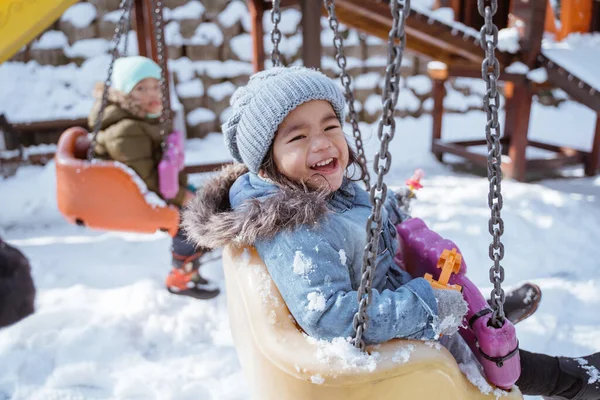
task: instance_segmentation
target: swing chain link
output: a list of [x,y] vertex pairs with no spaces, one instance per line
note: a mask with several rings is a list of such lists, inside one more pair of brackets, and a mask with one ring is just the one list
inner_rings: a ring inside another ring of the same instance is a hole
[[344,52],[343,38],[339,31],[339,23],[335,11],[335,0],[324,0],[324,4],[328,14],[329,25],[334,34],[333,43],[336,50],[336,61],[341,71],[340,80],[344,88],[346,101],[349,109],[349,117],[352,128],[354,140],[359,162],[365,172],[363,181],[368,192],[370,189],[370,175],[368,170],[367,163],[362,137],[358,123],[358,118],[355,106],[355,99],[353,91],[351,88],[352,79],[348,73],[346,68],[347,64],[347,59]]
[[273,47],[271,53],[271,59],[273,67],[278,67],[282,65],[281,56],[279,49],[279,44],[281,40],[282,36],[281,32],[279,29],[278,25],[281,20],[280,0],[272,0],[271,21],[273,25],[273,29],[271,32],[271,39]]
[[358,291],[359,308],[353,319],[353,327],[356,333],[353,342],[354,346],[364,351],[365,347],[363,336],[368,322],[367,308],[371,302],[372,296],[372,281],[377,259],[379,241],[383,226],[382,211],[387,195],[387,186],[384,182],[384,176],[389,172],[391,165],[391,154],[388,149],[389,142],[393,139],[396,126],[394,116],[394,111],[398,100],[401,76],[401,64],[406,43],[405,22],[410,10],[410,0],[391,0],[390,6],[393,19],[392,26],[388,38],[388,64],[386,68],[385,84],[382,95],[383,113],[378,125],[378,137],[381,143],[380,148],[375,157],[374,168],[377,172],[377,183],[370,188],[370,202],[373,208],[367,222],[367,244],[364,251],[360,285]]
[[161,125],[160,135],[162,139],[161,146],[164,152],[166,145],[165,136],[166,130],[171,130],[172,118],[172,114],[170,106],[170,99],[167,82],[166,69],[167,58],[165,54],[164,43],[164,34],[163,5],[162,0],[156,0],[154,7],[153,22],[155,26],[155,33],[158,63],[161,71],[160,83],[162,110],[159,121],[160,127]]
[[488,204],[491,211],[491,215],[488,227],[493,239],[489,247],[489,256],[493,263],[489,272],[490,282],[494,285],[491,294],[491,301],[493,312],[491,319],[491,324],[498,329],[504,324],[505,317],[504,308],[505,294],[501,285],[504,279],[504,269],[500,263],[504,256],[504,246],[500,239],[504,231],[504,223],[501,216],[503,201],[501,190],[502,173],[501,168],[501,159],[500,126],[498,116],[498,109],[500,105],[500,97],[497,87],[497,83],[500,73],[500,65],[495,55],[495,50],[498,43],[498,29],[492,20],[498,8],[498,0],[477,0],[478,10],[485,22],[480,31],[480,44],[485,52],[485,58],[482,63],[482,77],[486,83],[486,91],[483,101],[487,116],[486,131],[486,137],[488,153],[488,164],[487,168],[489,184]]
[[91,143],[87,153],[88,160],[92,160],[95,156],[94,149],[98,133],[100,129],[105,110],[108,104],[108,94],[112,79],[114,64],[119,55],[119,45],[125,26],[126,17],[131,15],[131,11],[133,4],[133,0],[121,0],[119,7],[122,12],[114,32],[112,40],[111,59],[108,70],[108,74],[104,84],[100,108],[98,112],[97,118],[92,135]]

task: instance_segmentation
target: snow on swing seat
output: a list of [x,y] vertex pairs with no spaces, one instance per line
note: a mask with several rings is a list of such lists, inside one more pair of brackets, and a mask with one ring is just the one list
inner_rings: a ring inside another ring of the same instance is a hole
[[509,392],[496,390],[485,394],[462,374],[453,356],[439,343],[397,339],[380,345],[367,347],[369,354],[361,353],[341,338],[330,343],[308,337],[295,322],[262,261],[255,249],[237,248],[230,245],[223,250],[223,264],[226,280],[228,309],[231,328],[238,355],[253,397],[262,400],[360,400],[437,399],[454,400],[477,399],[494,399],[501,395],[503,399],[523,399],[517,387]]
[[79,126],[67,130],[60,136],[55,157],[57,184],[57,198],[59,210],[70,222],[96,229],[146,233],[153,233],[160,230],[167,232],[172,236],[176,234],[179,224],[179,212],[176,207],[168,205],[154,193],[148,191],[145,185],[133,170],[119,162],[96,160],[88,161],[86,157],[90,144],[87,131]]

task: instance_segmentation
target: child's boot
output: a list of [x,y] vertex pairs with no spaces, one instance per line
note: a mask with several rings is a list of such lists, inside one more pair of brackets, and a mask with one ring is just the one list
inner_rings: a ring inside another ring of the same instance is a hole
[[566,387],[549,399],[588,400],[600,400],[600,352],[585,357],[575,358],[559,357],[559,366],[561,373],[557,387],[560,386],[561,381],[573,381],[576,383],[569,385],[562,385]]
[[220,292],[218,287],[201,276],[199,272],[200,262],[200,257],[205,253],[201,252],[187,257],[173,253],[173,267],[166,280],[166,284],[168,291],[174,294],[190,296],[199,299],[210,299],[216,297]]
[[[537,309],[541,299],[541,290],[537,285],[530,283],[525,283],[520,287],[512,291],[506,293],[504,305],[504,311],[507,319],[515,324],[525,319],[534,314]],[[491,307],[490,299],[488,303]]]

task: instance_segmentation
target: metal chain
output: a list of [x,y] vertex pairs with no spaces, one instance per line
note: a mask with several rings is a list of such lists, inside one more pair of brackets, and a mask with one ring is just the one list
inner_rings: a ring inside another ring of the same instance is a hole
[[279,49],[279,44],[281,40],[282,35],[278,27],[278,25],[281,19],[280,0],[272,0],[271,21],[273,24],[273,29],[271,33],[271,39],[273,46],[271,54],[272,67],[282,66],[281,55]]
[[334,34],[333,44],[336,50],[336,61],[341,70],[340,80],[345,90],[345,96],[349,111],[349,116],[358,157],[358,161],[365,171],[364,182],[368,192],[370,189],[370,175],[367,166],[367,162],[361,134],[358,123],[358,119],[354,104],[355,100],[354,94],[351,88],[352,80],[346,69],[347,64],[347,60],[344,53],[343,38],[339,31],[339,23],[335,11],[335,4],[334,0],[324,0],[324,5],[328,12],[328,17],[329,25]]
[[406,42],[405,29],[405,21],[410,11],[410,0],[391,0],[390,5],[393,21],[388,38],[388,64],[386,68],[385,84],[382,95],[383,113],[378,125],[378,137],[380,141],[380,150],[375,154],[374,168],[377,173],[377,183],[370,188],[370,201],[373,208],[366,225],[367,237],[367,244],[364,251],[361,280],[358,293],[359,308],[353,320],[353,327],[356,333],[353,345],[364,351],[365,345],[362,337],[367,327],[367,309],[372,299],[372,279],[376,266],[379,241],[383,223],[382,218],[382,209],[387,196],[387,186],[383,180],[391,166],[391,154],[388,149],[389,142],[393,139],[395,132],[394,110],[398,100],[401,75],[401,65]]
[[168,91],[166,72],[167,67],[166,66],[167,58],[165,54],[163,35],[164,35],[163,4],[161,0],[156,0],[153,15],[153,21],[155,25],[155,34],[157,49],[158,64],[159,64],[161,71],[161,77],[160,81],[161,93],[162,110],[159,122],[161,126],[160,134],[163,139],[161,144],[164,150],[165,143],[166,145],[165,138],[166,131],[171,129],[172,115],[170,107],[170,97]]
[[502,177],[501,162],[500,126],[498,118],[498,109],[500,105],[500,96],[496,86],[500,72],[500,65],[494,53],[498,43],[498,28],[493,22],[493,17],[497,10],[498,6],[497,0],[487,0],[487,6],[485,0],[477,0],[478,9],[485,22],[480,31],[480,43],[485,52],[485,58],[482,64],[482,77],[486,83],[486,92],[483,99],[485,110],[487,114],[486,135],[488,154],[488,164],[487,168],[489,184],[488,204],[491,211],[491,216],[489,222],[489,231],[493,238],[492,242],[489,247],[489,257],[494,262],[489,272],[490,281],[494,286],[491,292],[491,301],[493,312],[491,319],[492,325],[497,328],[502,326],[505,319],[504,308],[505,294],[501,286],[504,279],[504,268],[499,264],[504,256],[504,246],[500,239],[504,229],[504,223],[501,217],[501,212],[503,201],[501,190],[501,181]]
[[90,160],[94,158],[94,149],[98,132],[99,132],[104,114],[105,109],[108,104],[108,91],[111,84],[113,68],[115,60],[119,57],[119,45],[125,25],[125,21],[128,14],[131,15],[130,12],[133,4],[133,0],[121,0],[119,7],[122,13],[115,29],[112,40],[111,59],[108,71],[108,75],[105,81],[103,91],[100,108],[98,112],[97,118],[92,135],[92,139],[87,155]]
[[127,22],[124,33],[125,38],[124,41],[123,49],[120,54],[121,57],[127,56],[128,52],[129,34],[131,30],[132,20],[131,10],[129,10],[127,17]]

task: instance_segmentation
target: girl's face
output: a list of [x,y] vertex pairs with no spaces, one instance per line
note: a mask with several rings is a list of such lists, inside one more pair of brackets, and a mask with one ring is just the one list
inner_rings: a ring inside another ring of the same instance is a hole
[[138,83],[128,95],[133,99],[141,106],[143,111],[149,114],[159,114],[162,112],[162,108],[160,84],[159,80],[152,78],[146,78]]
[[273,156],[277,169],[289,179],[295,181],[301,181],[313,188],[327,187],[332,191],[338,190],[341,185],[349,159],[348,145],[340,124],[330,103],[322,100],[314,100],[303,104],[291,111],[279,126],[273,145]]

